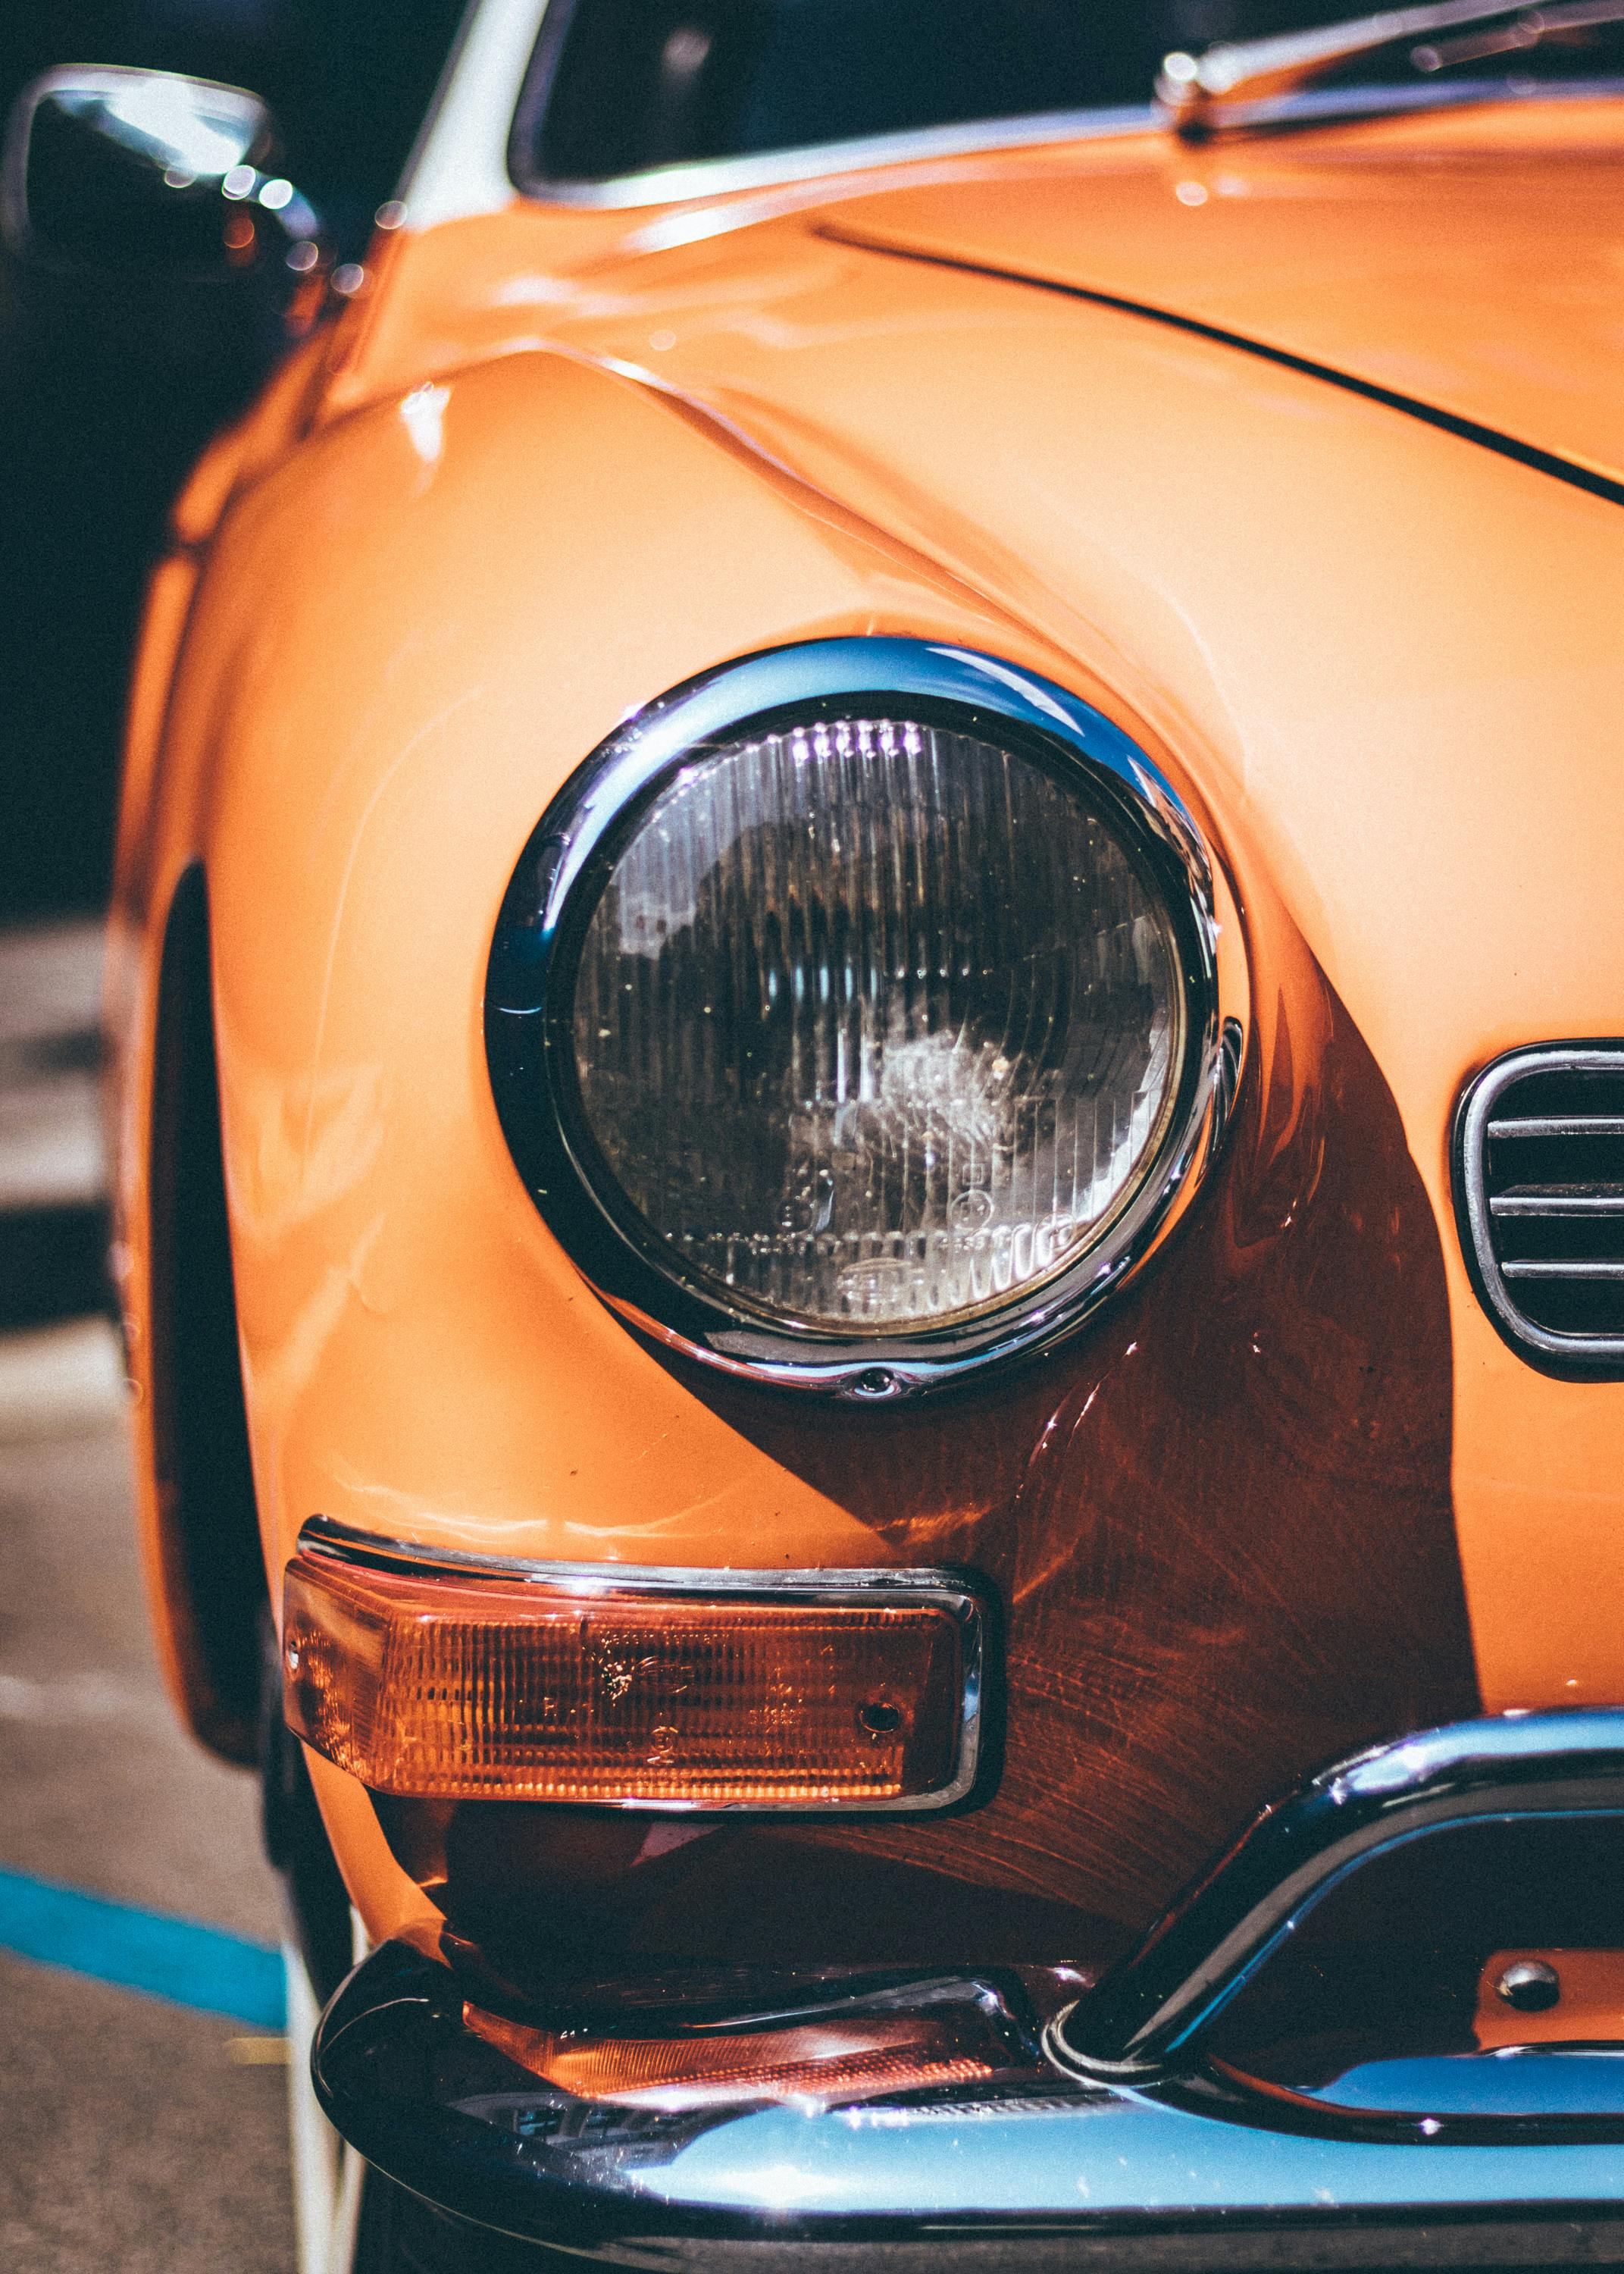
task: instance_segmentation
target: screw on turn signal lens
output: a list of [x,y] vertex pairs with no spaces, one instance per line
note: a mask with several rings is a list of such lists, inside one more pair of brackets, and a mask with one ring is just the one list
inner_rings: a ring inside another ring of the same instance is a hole
[[370,1568],[303,1548],[286,1570],[283,1640],[285,1710],[289,1728],[374,1791],[420,1798],[508,1797],[581,1804],[716,1809],[909,1805],[962,1792],[974,1768],[974,1610],[963,1593],[925,1590],[819,1601],[742,1593],[616,1592],[610,1566],[603,1581],[408,1573]]

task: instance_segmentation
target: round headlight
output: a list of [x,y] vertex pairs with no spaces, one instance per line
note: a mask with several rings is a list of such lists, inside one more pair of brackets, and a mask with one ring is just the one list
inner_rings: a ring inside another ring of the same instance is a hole
[[657,1331],[734,1367],[880,1393],[1056,1332],[1133,1260],[1192,1161],[1192,1138],[1211,1117],[1218,1030],[1207,863],[1171,791],[1121,733],[1071,696],[987,659],[898,641],[821,642],[737,665],[667,700],[614,737],[543,821],[513,883],[493,952],[486,1026],[503,1126],[538,1201],[599,1289]]
[[684,767],[648,808],[608,870],[584,931],[573,993],[572,1046],[583,1126],[610,1181],[680,1272],[777,1321],[869,1332],[905,1331],[983,1312],[1062,1269],[1130,1193],[1156,1147],[1172,1097],[1183,1026],[1176,939],[1160,895],[1086,790],[986,740],[906,717],[854,715],[729,743]]

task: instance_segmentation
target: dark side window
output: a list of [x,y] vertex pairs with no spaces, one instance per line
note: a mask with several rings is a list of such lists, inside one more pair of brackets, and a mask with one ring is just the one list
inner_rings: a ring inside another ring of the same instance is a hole
[[760,154],[936,125],[1147,101],[1169,10],[1113,0],[553,0],[514,146],[515,170],[523,184],[603,180],[670,163]]

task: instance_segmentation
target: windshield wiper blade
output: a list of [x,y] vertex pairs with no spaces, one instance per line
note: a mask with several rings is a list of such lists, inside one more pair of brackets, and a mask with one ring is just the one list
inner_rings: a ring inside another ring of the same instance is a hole
[[[1555,4],[1529,6],[1521,0],[1434,0],[1434,4],[1379,12],[1305,32],[1216,45],[1198,57],[1179,50],[1165,56],[1154,91],[1174,124],[1183,132],[1201,132],[1232,109],[1290,94],[1342,66],[1398,46],[1414,44],[1412,60],[1420,71],[1435,71],[1490,53],[1529,49],[1553,35],[1624,20],[1624,0],[1555,0]],[[1448,41],[1447,34],[1504,23],[1504,34],[1490,41]]]

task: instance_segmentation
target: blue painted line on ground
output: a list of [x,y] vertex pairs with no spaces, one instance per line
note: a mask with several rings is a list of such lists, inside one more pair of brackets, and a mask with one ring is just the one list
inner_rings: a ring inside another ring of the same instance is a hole
[[276,1949],[204,1924],[151,1911],[20,1873],[0,1869],[0,1947],[21,1956],[270,2031],[285,2029],[285,1989],[282,1956]]

